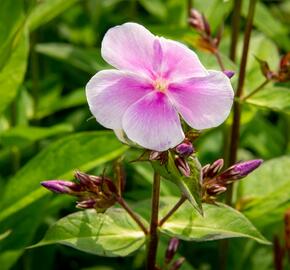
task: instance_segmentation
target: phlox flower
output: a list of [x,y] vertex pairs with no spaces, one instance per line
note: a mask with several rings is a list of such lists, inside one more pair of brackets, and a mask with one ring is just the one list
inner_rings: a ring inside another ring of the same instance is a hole
[[181,126],[180,116],[191,127],[198,130],[206,129],[220,125],[228,117],[233,101],[233,91],[229,78],[220,71],[207,70],[201,63],[195,53],[181,43],[161,37],[155,36],[141,25],[134,23],[127,23],[109,29],[103,38],[101,52],[103,57],[114,69],[100,71],[93,76],[86,86],[86,95],[90,109],[97,121],[105,127],[117,131],[122,130],[130,140],[145,148],[158,151],[164,151],[174,147],[183,141],[185,136]]

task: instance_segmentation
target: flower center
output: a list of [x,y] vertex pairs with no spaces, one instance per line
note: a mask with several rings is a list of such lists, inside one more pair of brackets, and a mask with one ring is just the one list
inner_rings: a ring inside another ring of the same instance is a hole
[[158,91],[164,92],[166,91],[168,87],[168,83],[162,78],[157,78],[154,83],[154,89]]

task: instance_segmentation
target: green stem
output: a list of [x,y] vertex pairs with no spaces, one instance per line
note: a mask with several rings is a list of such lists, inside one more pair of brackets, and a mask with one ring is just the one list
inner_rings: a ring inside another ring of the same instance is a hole
[[148,249],[147,262],[147,270],[155,270],[157,250],[158,246],[158,217],[159,207],[160,185],[160,175],[156,172],[154,172],[154,177],[152,193],[151,215],[151,219],[149,235]]
[[182,196],[179,200],[166,215],[160,220],[159,225],[160,227],[173,215],[186,200],[186,198],[183,194]]
[[133,210],[132,210],[123,198],[119,196],[116,197],[116,198],[118,202],[126,211],[134,220],[142,230],[146,236],[148,234],[148,230],[147,229],[143,223]]
[[232,24],[231,39],[230,54],[230,58],[234,63],[236,59],[236,50],[238,39],[240,23],[240,17],[242,0],[235,0],[234,3],[234,7],[232,17]]
[[257,87],[257,88],[247,95],[243,97],[242,96],[242,101],[244,101],[249,98],[256,94],[258,92],[266,86],[269,82],[270,82],[267,78],[262,84]]
[[[230,165],[235,163],[237,159],[237,153],[239,140],[240,130],[241,109],[241,105],[239,100],[243,93],[243,90],[246,72],[247,58],[249,49],[249,45],[254,16],[256,4],[257,0],[251,0],[249,6],[245,32],[242,56],[238,81],[238,84],[236,94],[237,100],[236,98],[234,102],[233,117],[233,121],[231,131],[230,144],[230,148],[229,161]],[[226,203],[230,205],[232,204],[232,197],[233,189],[232,185],[230,185],[227,192],[226,197]]]

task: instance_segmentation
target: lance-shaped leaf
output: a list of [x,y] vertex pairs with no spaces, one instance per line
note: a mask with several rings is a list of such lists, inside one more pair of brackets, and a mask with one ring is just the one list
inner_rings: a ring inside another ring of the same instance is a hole
[[202,212],[201,196],[201,165],[196,157],[189,157],[187,160],[190,170],[190,175],[189,177],[182,175],[178,169],[175,164],[173,155],[169,152],[168,156],[168,160],[167,164],[161,165],[159,161],[153,161],[152,164],[155,170],[157,170],[160,174],[164,178],[171,181],[177,185],[182,193],[184,194],[189,201],[200,214],[204,213]]
[[63,244],[77,249],[86,252],[98,255],[110,257],[121,256],[126,256],[142,247],[145,242],[145,237],[144,233],[130,216],[122,209],[110,209],[105,213],[98,213],[94,210],[81,211],[74,213],[63,218],[56,222],[47,232],[42,241],[31,247],[35,247],[52,244]]
[[289,115],[290,113],[290,98],[289,89],[285,87],[281,87],[269,86],[259,92],[248,99],[246,99],[246,102],[253,105],[263,108],[275,111],[284,113]]
[[[160,229],[161,232],[172,237],[173,236],[188,241],[205,241],[222,239],[227,238],[244,237],[252,239],[263,244],[270,244],[246,217],[235,209],[220,203],[217,205],[203,204],[204,216],[200,216],[197,212],[193,211],[188,202],[185,202],[163,225]],[[160,216],[164,216],[176,202],[179,198],[169,197],[161,198]]]

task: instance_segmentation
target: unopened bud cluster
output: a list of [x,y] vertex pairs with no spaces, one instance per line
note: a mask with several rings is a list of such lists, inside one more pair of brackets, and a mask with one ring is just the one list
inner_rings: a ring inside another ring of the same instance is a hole
[[193,154],[195,150],[190,140],[186,138],[182,143],[176,146],[174,150],[176,154],[175,159],[175,164],[178,169],[183,176],[189,177],[191,173],[191,172],[187,159],[189,157]]
[[116,200],[117,189],[112,180],[106,177],[102,176],[96,176],[90,175],[77,171],[75,174],[76,182],[65,181],[61,180],[55,180],[45,181],[41,183],[41,185],[53,192],[58,193],[71,195],[77,197],[77,207],[86,209],[91,208],[95,208],[96,210],[101,212],[114,205]]
[[217,159],[214,163],[206,165],[202,168],[203,177],[202,182],[202,196],[204,201],[209,202],[214,201],[216,196],[226,191],[229,184],[233,182],[243,178],[260,166],[262,162],[260,159],[252,160],[237,163],[225,170],[221,172],[223,167],[224,163],[223,159]]
[[282,56],[281,60],[280,58],[280,63],[278,71],[274,71],[270,69],[268,62],[267,62],[256,57],[256,60],[259,62],[261,71],[266,79],[270,81],[279,82],[286,82],[290,81],[290,53],[289,51],[286,55]]

